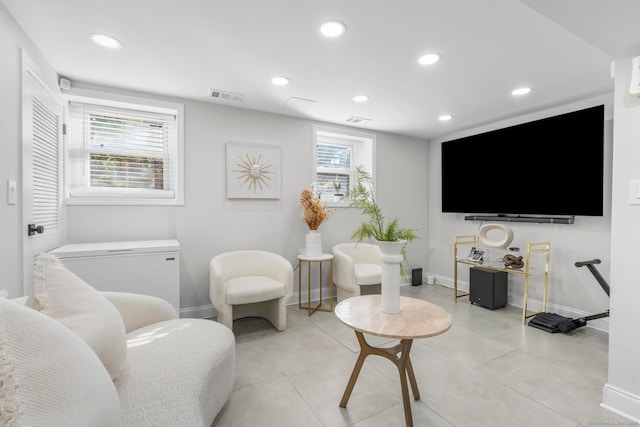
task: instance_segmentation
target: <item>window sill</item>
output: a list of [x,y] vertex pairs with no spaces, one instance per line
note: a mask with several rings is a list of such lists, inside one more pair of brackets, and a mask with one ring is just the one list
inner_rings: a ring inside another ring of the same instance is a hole
[[323,201],[322,202],[326,203],[326,206],[330,208],[348,208],[350,204],[350,200],[340,200],[333,197],[335,196],[331,196],[331,197],[320,199]]
[[134,206],[183,206],[185,201],[173,199],[160,199],[138,198],[129,198],[125,199],[119,198],[97,198],[67,198],[64,203],[68,206],[80,206],[84,205],[89,206],[95,206],[97,205],[106,206],[110,205],[115,206],[125,206],[129,205]]

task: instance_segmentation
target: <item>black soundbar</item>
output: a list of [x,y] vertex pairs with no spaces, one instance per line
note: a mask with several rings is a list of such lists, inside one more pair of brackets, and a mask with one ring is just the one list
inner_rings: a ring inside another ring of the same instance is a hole
[[469,215],[464,217],[465,220],[472,221],[490,221],[513,222],[543,223],[562,224],[574,224],[575,216],[567,217],[560,217],[542,216],[538,217],[530,216],[517,216],[495,215],[486,216],[474,215]]

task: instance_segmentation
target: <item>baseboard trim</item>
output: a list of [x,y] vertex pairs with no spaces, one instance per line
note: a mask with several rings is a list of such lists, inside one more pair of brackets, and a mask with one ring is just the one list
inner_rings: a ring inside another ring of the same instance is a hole
[[[180,318],[212,318],[217,316],[217,311],[210,303],[209,305],[205,305],[193,307],[181,308],[180,313]],[[289,306],[298,304],[298,293],[294,292],[287,303]],[[316,303],[319,299],[319,289],[312,289],[311,297],[311,301]],[[323,298],[328,298],[328,288],[323,288]],[[304,293],[302,303],[306,305],[307,297],[306,292]]]
[[[297,293],[299,292],[294,292],[287,303],[288,306],[294,305],[298,305],[299,301],[299,294],[301,297],[301,303],[306,306],[308,302],[307,292],[306,291],[301,294]],[[319,289],[311,289],[311,302],[318,302],[320,298]],[[329,286],[323,287],[323,299],[329,299]],[[337,289],[333,286],[334,297],[337,296]]]
[[[311,288],[311,302],[318,302],[320,298],[319,288]],[[299,294],[296,290],[292,295],[287,304],[288,305],[296,305],[299,303],[298,296]],[[307,305],[309,300],[307,294],[306,290],[303,289],[301,295],[301,302],[303,305]],[[329,295],[329,289],[328,285],[324,285],[322,289],[324,290],[322,294],[323,300],[328,299]],[[400,287],[406,286],[410,286],[410,283],[405,281],[401,278],[400,283]],[[337,287],[333,286],[334,297],[338,296],[337,295]]]
[[199,306],[195,307],[181,308],[180,313],[180,318],[211,318],[217,316],[217,312],[213,306],[211,304],[207,305]]
[[[217,310],[210,304],[206,305],[193,307],[181,308],[180,313],[180,318],[212,318],[217,316]],[[287,303],[289,306],[298,304],[298,294],[297,292],[292,295]],[[319,299],[319,289],[312,290],[311,299],[312,302],[317,302]],[[328,298],[328,289],[323,288],[323,298]],[[306,305],[307,297],[305,292],[302,303]]]
[[640,423],[640,396],[638,396],[620,389],[609,384],[605,384],[603,391],[603,401],[600,406],[608,410],[626,418],[636,423]]

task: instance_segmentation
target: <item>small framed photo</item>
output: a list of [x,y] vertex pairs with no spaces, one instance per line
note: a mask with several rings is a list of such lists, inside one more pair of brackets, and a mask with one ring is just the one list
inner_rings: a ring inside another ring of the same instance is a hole
[[469,255],[468,260],[474,262],[481,262],[483,259],[484,251],[477,250],[475,247],[472,247]]

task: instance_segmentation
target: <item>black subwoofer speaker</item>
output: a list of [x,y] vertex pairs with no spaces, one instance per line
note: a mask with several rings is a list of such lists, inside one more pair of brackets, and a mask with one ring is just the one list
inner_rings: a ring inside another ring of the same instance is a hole
[[505,306],[507,302],[508,273],[501,271],[494,271],[476,267],[470,268],[470,286],[469,299],[472,304],[477,304],[490,309],[500,308]]
[[422,284],[422,268],[416,268],[412,270],[412,286],[417,286]]

